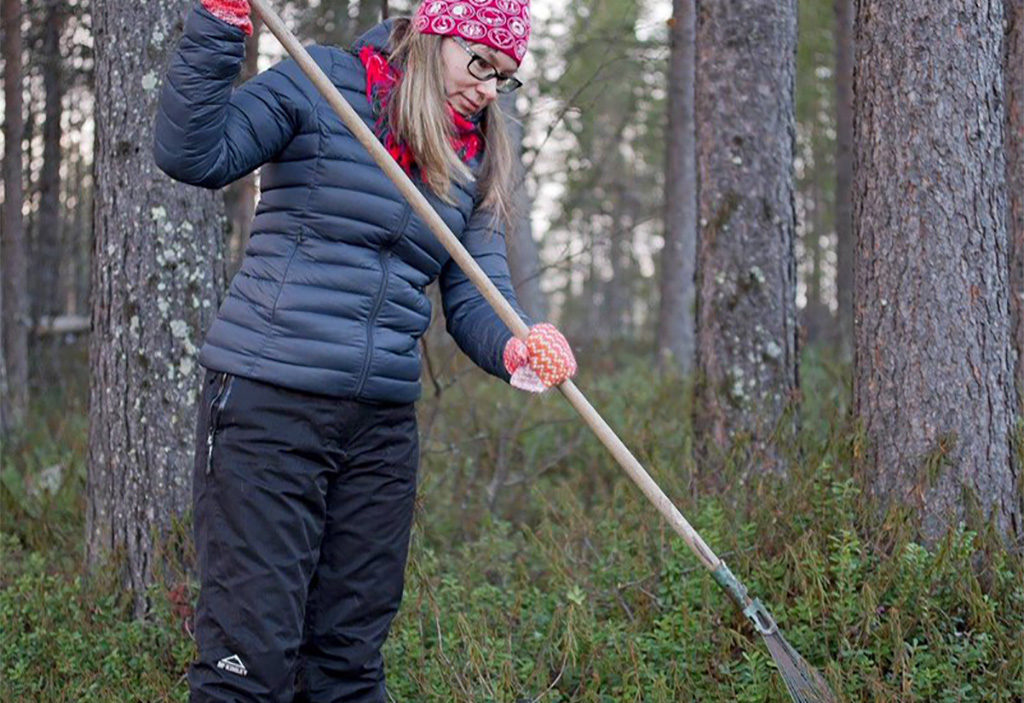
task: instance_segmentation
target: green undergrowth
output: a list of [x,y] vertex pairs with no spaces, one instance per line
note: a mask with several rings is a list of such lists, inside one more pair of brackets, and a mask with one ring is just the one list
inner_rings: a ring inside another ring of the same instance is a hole
[[[420,410],[423,457],[417,515],[403,604],[386,648],[389,688],[395,701],[787,701],[766,649],[696,560],[560,397],[519,395],[477,373],[447,369],[437,388],[428,382]],[[907,516],[895,512],[881,517],[865,498],[854,464],[864,442],[846,422],[847,369],[814,351],[805,357],[799,433],[777,439],[789,473],[767,479],[751,474],[749,452],[695,462],[688,416],[689,389],[682,380],[656,379],[643,356],[622,353],[614,364],[584,364],[579,386],[714,550],[769,608],[789,640],[847,701],[1024,701],[1024,565],[983,528],[956,530],[929,550],[914,542]],[[130,618],[131,603],[107,568],[89,576],[81,567],[87,427],[82,387],[56,389],[37,404],[30,434],[3,448],[0,600],[0,695],[4,701],[186,701],[184,674],[193,652],[188,615],[197,590],[193,582],[157,584],[149,595],[154,607],[144,619]]]

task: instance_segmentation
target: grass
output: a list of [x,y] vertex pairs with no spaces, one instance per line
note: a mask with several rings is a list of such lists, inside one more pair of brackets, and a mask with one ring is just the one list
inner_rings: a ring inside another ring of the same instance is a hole
[[[724,595],[557,395],[527,398],[460,366],[444,367],[437,396],[429,382],[420,409],[423,456],[420,491],[403,606],[386,647],[390,693],[396,701],[786,701],[768,654]],[[737,480],[745,472],[740,454],[700,466],[692,458],[687,384],[680,380],[652,381],[645,356],[624,352],[615,367],[579,379],[579,385],[708,542],[768,606],[793,646],[822,671],[843,701],[1023,701],[1024,691],[1024,564],[984,531],[955,530],[930,550],[913,541],[912,515],[879,513],[867,498],[855,463],[863,440],[847,421],[848,369],[815,350],[804,359],[800,433],[778,441],[790,468],[786,478]],[[196,590],[194,582],[157,584],[152,591],[153,611],[144,619],[130,618],[130,602],[110,576],[88,575],[81,565],[87,432],[84,381],[47,392],[36,404],[28,433],[3,448],[0,602],[0,701],[185,701],[188,693],[183,677],[193,651],[188,618]]]

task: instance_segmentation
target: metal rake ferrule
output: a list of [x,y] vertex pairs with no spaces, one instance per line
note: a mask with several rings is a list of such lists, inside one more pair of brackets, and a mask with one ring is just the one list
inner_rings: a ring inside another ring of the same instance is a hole
[[764,635],[771,635],[778,631],[777,624],[759,599],[751,599],[748,594],[748,590],[736,577],[724,561],[720,561],[717,567],[712,571],[712,575],[717,584],[725,591],[741,610],[759,634]]

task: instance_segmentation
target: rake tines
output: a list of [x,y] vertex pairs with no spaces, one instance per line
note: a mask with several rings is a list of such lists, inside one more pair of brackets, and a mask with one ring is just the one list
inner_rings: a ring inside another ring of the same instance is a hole
[[712,572],[715,580],[738,606],[764,640],[778,671],[795,703],[839,703],[823,678],[785,639],[780,632],[776,623],[761,602],[748,596],[746,587],[738,581],[724,561]]

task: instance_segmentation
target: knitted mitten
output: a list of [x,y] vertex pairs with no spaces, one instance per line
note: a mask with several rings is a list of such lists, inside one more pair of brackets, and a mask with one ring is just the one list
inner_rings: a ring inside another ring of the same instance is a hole
[[250,6],[248,0],[201,0],[205,9],[218,18],[243,30],[246,35],[252,35],[253,27],[250,17]]
[[575,374],[577,370],[576,361],[566,338],[551,323],[542,323],[532,327],[526,341],[513,337],[506,345],[503,355],[503,360],[506,368],[511,375],[511,383],[514,387],[532,392],[540,392],[550,387],[561,383]]

